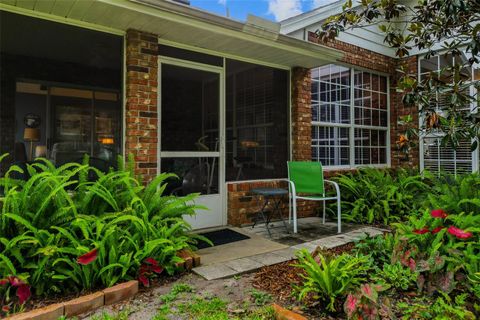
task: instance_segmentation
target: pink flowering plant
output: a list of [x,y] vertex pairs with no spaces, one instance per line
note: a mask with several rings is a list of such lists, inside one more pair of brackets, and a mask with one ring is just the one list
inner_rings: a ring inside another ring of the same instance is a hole
[[398,262],[414,271],[419,273],[417,284],[420,291],[425,290],[430,293],[438,291],[449,293],[455,289],[459,281],[463,281],[469,273],[468,269],[469,263],[465,263],[471,256],[480,255],[479,235],[480,229],[480,215],[469,213],[451,214],[442,209],[436,209],[424,212],[420,217],[410,216],[408,223],[399,223],[395,225],[398,236],[398,243],[393,253],[392,260]]
[[391,309],[391,304],[389,298],[379,294],[389,288],[381,285],[367,283],[360,286],[360,288],[353,293],[349,293],[344,304],[344,310],[348,318],[348,319],[363,320],[390,319],[394,318]]

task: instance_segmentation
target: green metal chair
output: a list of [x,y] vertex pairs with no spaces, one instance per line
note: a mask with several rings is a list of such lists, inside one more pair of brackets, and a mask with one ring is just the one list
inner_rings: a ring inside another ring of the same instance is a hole
[[[312,201],[323,201],[323,222],[325,225],[325,200],[337,200],[338,233],[341,233],[341,217],[340,194],[340,188],[336,182],[324,179],[322,166],[320,162],[312,162],[290,161],[288,163],[288,179],[290,191],[290,199],[293,209],[293,225],[294,233],[297,233],[297,199]],[[332,197],[327,197],[325,191],[325,182],[333,185],[336,191],[336,196]],[[290,210],[289,221],[291,224],[292,213]]]

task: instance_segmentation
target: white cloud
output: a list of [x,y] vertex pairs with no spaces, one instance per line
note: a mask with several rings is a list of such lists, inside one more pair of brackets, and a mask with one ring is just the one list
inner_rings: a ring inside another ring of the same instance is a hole
[[288,18],[302,13],[301,0],[268,0],[268,13],[273,15],[276,21],[280,21]]
[[320,7],[331,3],[337,1],[335,0],[313,0],[312,5],[312,9]]
[[227,0],[218,0],[218,3],[221,5],[225,6],[227,2]]

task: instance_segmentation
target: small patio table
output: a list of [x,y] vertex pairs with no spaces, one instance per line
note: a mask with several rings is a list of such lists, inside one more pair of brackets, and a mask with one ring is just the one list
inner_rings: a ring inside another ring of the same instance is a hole
[[[260,198],[258,199],[260,210],[256,214],[256,218],[252,227],[253,229],[260,217],[265,223],[266,228],[270,237],[271,237],[271,232],[269,226],[270,221],[276,213],[283,223],[283,224],[288,234],[289,231],[282,214],[282,211],[280,205],[283,201],[288,195],[288,190],[280,188],[256,188],[249,191],[255,195],[262,196],[264,200],[263,204],[261,204]],[[269,203],[273,204],[272,205],[272,210],[266,210]]]

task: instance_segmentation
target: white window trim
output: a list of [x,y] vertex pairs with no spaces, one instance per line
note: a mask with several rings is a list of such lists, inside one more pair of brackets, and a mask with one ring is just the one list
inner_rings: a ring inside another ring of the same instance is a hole
[[[420,172],[423,172],[425,169],[425,157],[424,138],[441,138],[442,134],[431,133],[427,134],[423,133],[420,133],[419,138],[419,162]],[[472,172],[480,172],[480,146],[474,151],[472,153]],[[421,62],[427,54],[422,54],[417,56],[417,76],[419,80],[421,76]],[[419,120],[418,124],[420,129],[424,121],[424,117],[419,115]],[[437,57],[437,68],[441,67],[440,66],[439,56],[443,53],[438,53],[435,57]],[[457,173],[457,159],[454,160],[455,170],[454,175],[458,174]],[[470,87],[470,94],[473,94],[474,88],[473,84]],[[474,110],[475,106],[475,102],[473,102],[470,107],[471,110]],[[439,164],[442,162],[442,159],[436,159]],[[440,174],[440,170],[438,173]],[[455,156],[456,158],[456,151]]]
[[[338,64],[341,66],[348,68],[350,72],[350,83],[349,87],[350,91],[350,123],[338,123],[319,121],[312,121],[311,123],[312,127],[322,127],[345,128],[349,128],[349,159],[350,161],[348,165],[324,165],[323,168],[327,171],[347,170],[356,169],[364,167],[381,168],[387,168],[391,167],[391,136],[390,131],[391,127],[390,120],[390,79],[389,75],[362,68]],[[368,72],[375,75],[386,77],[387,82],[386,87],[386,92],[372,90],[368,90],[375,93],[386,94],[387,98],[387,127],[379,126],[359,125],[354,123],[355,115],[355,101],[354,96],[356,87],[354,83],[355,77],[355,71]],[[355,129],[365,129],[386,131],[386,164],[355,164]],[[318,84],[320,81],[312,79],[312,84],[314,83]]]

